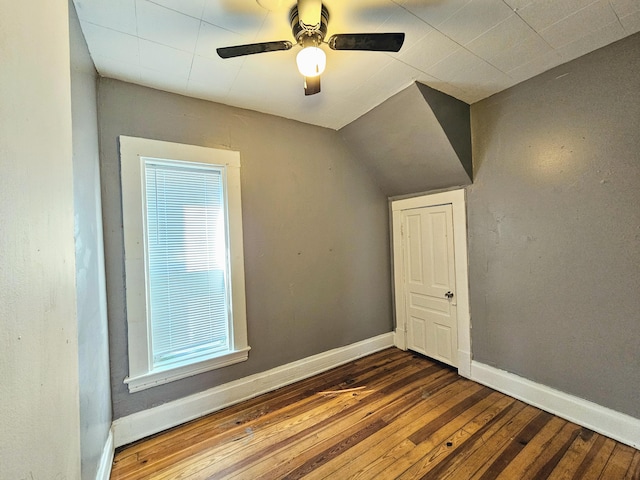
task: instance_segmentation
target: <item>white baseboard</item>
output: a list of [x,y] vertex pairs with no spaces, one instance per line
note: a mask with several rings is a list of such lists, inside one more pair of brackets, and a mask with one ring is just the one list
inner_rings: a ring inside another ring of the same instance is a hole
[[636,449],[640,448],[640,419],[635,418],[563,392],[554,389],[502,370],[472,360],[470,379],[504,393],[553,414],[602,434]]
[[96,480],[109,480],[111,472],[115,449],[114,444],[114,436],[112,431],[110,430],[106,441],[103,450],[101,457],[99,467],[96,476]]
[[319,354],[212,388],[202,392],[115,420],[112,425],[114,445],[119,447],[226,407],[320,373],[378,351],[394,346],[394,333],[387,333],[366,340]]

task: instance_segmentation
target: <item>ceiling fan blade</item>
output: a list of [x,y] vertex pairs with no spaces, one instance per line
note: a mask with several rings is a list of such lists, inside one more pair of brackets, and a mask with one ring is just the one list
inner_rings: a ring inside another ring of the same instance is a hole
[[313,77],[304,77],[304,86],[305,96],[316,94],[320,92],[320,75]]
[[328,42],[329,47],[334,50],[352,50],[379,51],[398,52],[403,45],[405,33],[365,33],[363,34],[338,34],[331,36]]
[[274,41],[272,42],[267,42],[234,46],[217,48],[216,50],[219,56],[224,59],[267,52],[286,50],[292,49],[292,43],[288,41]]
[[306,27],[310,29],[316,29],[320,27],[322,6],[322,0],[298,0],[297,4],[299,21],[302,27]]

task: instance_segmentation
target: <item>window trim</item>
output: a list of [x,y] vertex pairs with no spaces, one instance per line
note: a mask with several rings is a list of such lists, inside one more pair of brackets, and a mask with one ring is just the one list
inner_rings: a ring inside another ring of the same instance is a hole
[[[129,375],[123,380],[131,393],[247,360],[250,348],[247,341],[246,308],[240,178],[240,152],[133,137],[119,136],[120,153],[125,269],[125,279],[128,337]],[[144,245],[144,189],[142,172],[145,157],[211,164],[225,167],[226,173],[229,249],[231,276],[231,291],[232,319],[230,333],[230,350],[212,358],[184,365],[172,365],[168,367],[153,369],[149,339],[149,322],[147,314],[146,271]]]

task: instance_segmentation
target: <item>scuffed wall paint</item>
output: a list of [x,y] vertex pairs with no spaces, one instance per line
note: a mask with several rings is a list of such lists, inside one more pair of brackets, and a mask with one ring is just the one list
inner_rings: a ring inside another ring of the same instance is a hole
[[71,57],[71,97],[72,107],[75,228],[79,382],[81,445],[81,478],[95,479],[111,426],[111,405],[106,298],[102,219],[100,191],[96,85],[97,75],[89,54],[72,1],[69,0],[69,18]]
[[639,418],[640,354],[640,179],[640,37],[639,33],[521,84],[472,106],[475,182],[468,190],[469,244],[473,359]]
[[76,319],[73,206],[72,141],[68,17],[67,2],[34,1],[22,2],[0,0],[1,23],[0,60],[0,290],[0,410],[2,417],[0,432],[0,479],[76,479],[80,477],[77,323]]
[[[103,78],[99,85],[99,109],[101,165],[106,254],[113,405],[116,418],[322,352],[392,331],[387,200],[368,173],[349,152],[335,131],[263,114],[184,97]],[[211,147],[226,147],[240,152],[248,332],[250,350],[249,361],[129,395],[123,380],[128,373],[119,165],[117,135],[127,135]]]

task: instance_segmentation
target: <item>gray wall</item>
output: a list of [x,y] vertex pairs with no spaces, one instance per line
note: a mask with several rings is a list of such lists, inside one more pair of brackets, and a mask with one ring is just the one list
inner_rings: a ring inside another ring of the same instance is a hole
[[[114,419],[239,378],[338,347],[392,331],[387,200],[368,173],[348,152],[337,132],[255,112],[220,105],[108,79],[99,82],[99,114],[103,211],[108,297],[113,407]],[[252,349],[246,362],[131,394],[123,383],[128,370],[124,285],[122,223],[117,138],[119,134],[236,150],[241,153],[241,170],[247,306],[249,343]]]
[[77,479],[80,475],[80,429],[79,425],[77,328],[75,290],[74,224],[68,9],[67,2],[40,0],[25,2],[0,0],[0,301],[0,478],[9,480],[30,479]]
[[354,156],[367,167],[386,196],[391,197],[471,184],[471,147],[469,117],[469,105],[454,98],[416,82],[385,101],[339,131]]
[[78,328],[78,337],[81,455],[82,479],[95,479],[101,456],[111,427],[111,406],[105,276],[101,211],[97,114],[97,76],[83,36],[73,3],[69,0],[69,17],[71,60],[71,96],[73,139],[73,183],[75,218],[76,281]]
[[468,188],[472,341],[474,359],[492,365],[640,419],[640,188],[640,34],[635,35],[557,68],[472,106],[474,185]]

